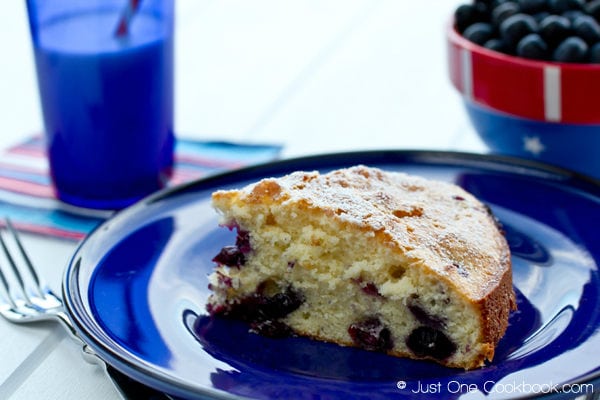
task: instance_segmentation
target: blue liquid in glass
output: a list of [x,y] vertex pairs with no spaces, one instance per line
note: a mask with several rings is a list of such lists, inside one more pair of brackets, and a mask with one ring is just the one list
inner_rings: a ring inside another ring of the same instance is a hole
[[108,10],[102,13],[83,13],[56,18],[37,26],[37,38],[34,42],[37,72],[48,143],[51,174],[60,199],[76,205],[94,208],[121,208],[162,187],[170,173],[173,161],[173,45],[172,26],[161,21],[152,15],[141,13],[133,19],[129,35],[121,39],[115,37],[114,31],[120,12]]

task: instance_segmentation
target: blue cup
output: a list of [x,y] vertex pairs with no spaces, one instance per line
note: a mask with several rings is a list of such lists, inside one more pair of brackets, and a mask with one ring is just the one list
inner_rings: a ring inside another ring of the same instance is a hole
[[173,0],[145,0],[140,2],[127,0],[27,0],[28,14],[36,65],[38,82],[46,135],[51,176],[58,199],[76,206],[99,209],[120,209],[163,187],[172,172],[174,139],[173,126],[173,41],[174,7]]

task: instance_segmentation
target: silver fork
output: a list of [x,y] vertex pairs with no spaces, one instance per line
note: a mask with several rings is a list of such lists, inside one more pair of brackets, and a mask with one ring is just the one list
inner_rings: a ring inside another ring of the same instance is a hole
[[[0,233],[0,246],[6,258],[6,263],[0,263],[0,279],[5,295],[0,297],[0,315],[11,322],[19,324],[51,320],[58,321],[66,330],[71,338],[81,345],[83,358],[88,362],[98,364],[109,378],[123,399],[170,399],[169,396],[143,385],[121,373],[100,359],[79,337],[67,315],[61,298],[54,293],[39,274],[27,254],[15,229],[9,219],[5,218],[2,224],[5,232]],[[8,246],[6,234],[11,237],[13,247]],[[19,262],[17,262],[14,252],[18,253]]]

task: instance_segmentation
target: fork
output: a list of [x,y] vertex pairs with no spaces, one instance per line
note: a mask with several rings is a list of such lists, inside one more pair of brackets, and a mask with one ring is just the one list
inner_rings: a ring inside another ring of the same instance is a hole
[[[9,219],[5,218],[0,226],[4,228],[4,232],[0,233],[0,246],[5,256],[6,264],[0,262],[0,282],[6,295],[0,297],[0,315],[10,322],[20,324],[51,320],[58,321],[66,330],[71,338],[81,345],[83,358],[88,362],[99,365],[110,379],[118,392],[123,399],[150,399],[154,400],[171,399],[168,395],[150,388],[126,376],[103,361],[78,335],[66,313],[62,299],[53,292],[37,271],[30,259],[15,229]],[[5,235],[11,236],[13,246],[9,248]],[[15,251],[21,261],[16,262]]]

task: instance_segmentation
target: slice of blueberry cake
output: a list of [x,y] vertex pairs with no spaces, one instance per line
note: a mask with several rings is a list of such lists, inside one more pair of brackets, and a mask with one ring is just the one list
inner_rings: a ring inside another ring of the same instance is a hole
[[515,305],[509,249],[503,234],[489,208],[455,185],[364,166],[358,166],[323,174],[316,172],[296,172],[283,177],[266,179],[239,190],[217,191],[212,196],[213,204],[221,215],[223,226],[237,230],[236,243],[226,246],[215,256],[216,268],[209,278],[210,296],[207,307],[210,314],[242,319],[249,322],[255,332],[273,336],[294,334],[397,356],[433,360],[447,366],[469,369],[481,366],[493,357],[495,347],[507,328],[509,314]]

